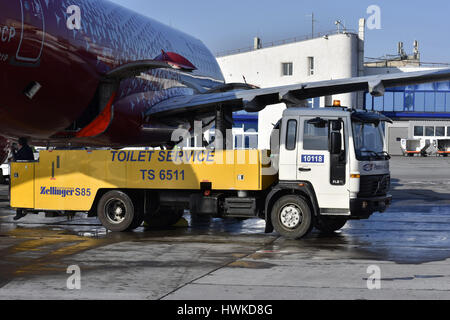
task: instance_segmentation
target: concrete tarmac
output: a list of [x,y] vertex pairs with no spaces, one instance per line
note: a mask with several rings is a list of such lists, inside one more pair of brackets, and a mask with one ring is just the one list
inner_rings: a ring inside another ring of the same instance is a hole
[[[14,215],[7,201],[7,187],[0,187],[0,299],[164,299],[233,300],[362,299],[450,299],[450,161],[445,158],[410,158],[396,157],[391,161],[394,203],[386,213],[374,215],[370,220],[351,221],[340,231],[332,235],[325,236],[315,231],[305,239],[298,241],[287,240],[275,234],[264,234],[264,221],[255,219],[246,220],[194,219],[185,214],[189,227],[147,231],[142,228],[127,234],[107,233],[97,219],[78,214],[70,221],[65,217],[45,218],[43,214],[28,216],[18,222],[12,220]],[[78,281],[70,271],[70,266],[77,266],[81,273]],[[379,274],[380,282],[374,279]]]

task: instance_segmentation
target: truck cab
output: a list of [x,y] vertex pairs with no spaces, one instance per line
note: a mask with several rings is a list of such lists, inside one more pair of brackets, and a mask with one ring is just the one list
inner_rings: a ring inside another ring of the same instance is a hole
[[[279,166],[279,181],[271,193],[280,194],[285,198],[291,198],[280,206],[276,201],[270,200],[273,205],[266,209],[271,212],[270,222],[277,231],[289,237],[295,237],[295,224],[305,218],[303,207],[308,207],[313,211],[311,224],[320,230],[329,232],[342,228],[348,220],[369,218],[374,212],[383,212],[390,205],[392,197],[388,193],[390,185],[389,155],[386,151],[383,134],[383,123],[391,120],[378,113],[352,110],[344,108],[322,108],[318,109],[290,108],[284,112],[280,128],[280,144],[277,159]],[[300,198],[300,204],[295,198]],[[269,195],[269,200],[274,196]]]

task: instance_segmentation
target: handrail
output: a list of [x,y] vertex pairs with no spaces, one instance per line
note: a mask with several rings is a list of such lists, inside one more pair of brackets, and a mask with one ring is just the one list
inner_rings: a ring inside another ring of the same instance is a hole
[[255,50],[254,46],[251,46],[243,48],[230,50],[221,51],[216,53],[216,57],[221,57],[236,54],[254,51],[272,47],[293,43],[303,41],[320,38],[322,37],[339,34],[358,34],[354,30],[350,29],[345,30],[335,30],[324,32],[315,33],[314,35],[307,35],[291,38],[280,40],[270,42],[262,44],[261,48]]

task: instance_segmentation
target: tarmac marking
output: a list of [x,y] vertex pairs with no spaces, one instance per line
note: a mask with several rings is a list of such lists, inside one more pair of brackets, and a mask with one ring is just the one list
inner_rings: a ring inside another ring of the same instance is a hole
[[[68,267],[60,261],[66,257],[88,250],[111,243],[111,240],[103,239],[97,239],[90,237],[83,237],[75,235],[65,234],[61,231],[44,229],[15,229],[8,232],[6,235],[23,241],[12,247],[2,249],[0,252],[3,257],[2,261],[14,261],[16,266],[13,270],[9,270],[9,273],[15,276],[33,274],[39,274],[45,272],[59,272],[64,271]],[[33,257],[33,253],[42,252],[43,256]],[[22,255],[29,252],[29,256]]]

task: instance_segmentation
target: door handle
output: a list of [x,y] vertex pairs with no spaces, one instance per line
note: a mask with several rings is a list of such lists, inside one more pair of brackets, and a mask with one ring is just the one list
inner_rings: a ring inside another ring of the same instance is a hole
[[310,172],[311,170],[311,168],[308,168],[303,167],[299,168],[299,171],[302,172]]

